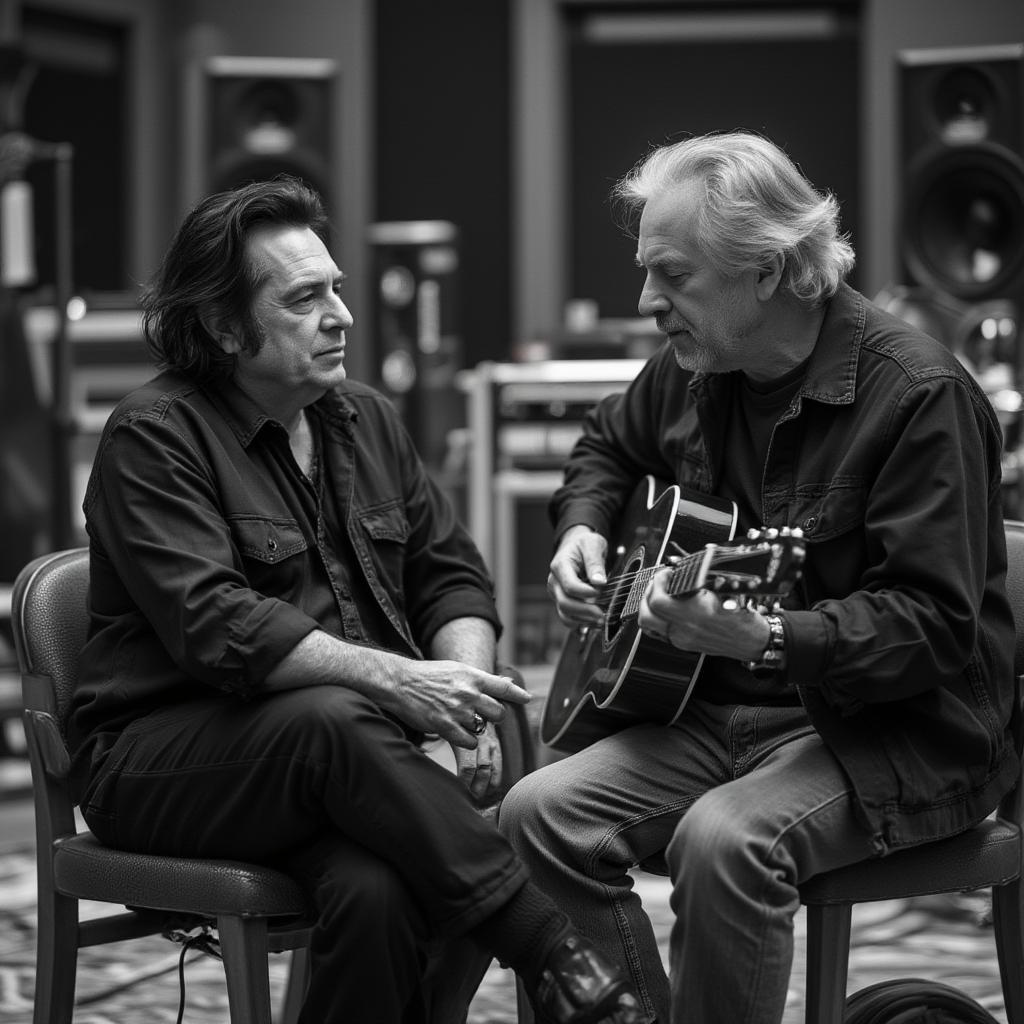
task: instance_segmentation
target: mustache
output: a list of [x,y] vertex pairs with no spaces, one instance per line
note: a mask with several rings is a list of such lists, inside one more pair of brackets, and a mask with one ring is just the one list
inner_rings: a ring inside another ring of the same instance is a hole
[[686,325],[677,320],[671,318],[656,316],[655,320],[658,330],[666,335],[678,332],[687,329]]

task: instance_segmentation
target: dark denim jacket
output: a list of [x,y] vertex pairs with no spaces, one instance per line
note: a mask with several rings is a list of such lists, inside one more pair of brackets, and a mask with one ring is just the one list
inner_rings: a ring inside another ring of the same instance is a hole
[[330,505],[316,501],[289,452],[287,433],[232,386],[203,389],[176,374],[164,373],[125,399],[112,414],[102,436],[84,504],[90,544],[91,625],[69,723],[69,737],[78,775],[124,725],[155,707],[216,688],[246,698],[265,690],[267,673],[306,635],[319,626],[344,633],[347,594],[330,567],[324,534],[344,530],[362,591],[374,600],[366,642],[418,658],[442,624],[463,616],[483,617],[498,626],[491,581],[476,548],[446,500],[429,479],[390,401],[368,387],[350,381],[311,407],[319,422],[326,476],[340,483],[341,524],[324,521]]
[[[857,790],[862,815],[879,851],[961,830],[986,815],[1015,780],[1018,760],[1008,732],[1017,697],[1013,668],[1014,626],[1004,587],[1006,556],[1000,496],[1001,428],[984,393],[948,350],[843,286],[831,302],[803,384],[774,429],[762,479],[763,525],[802,527],[808,551],[802,580],[784,615],[788,658],[787,681],[796,687],[815,727],[840,760]],[[551,503],[557,533],[580,522],[608,536],[623,498],[646,472],[713,494],[723,458],[724,423],[716,411],[729,408],[734,375],[694,375],[680,370],[667,346],[652,358],[626,393],[608,399],[593,412],[567,467],[565,484]]]

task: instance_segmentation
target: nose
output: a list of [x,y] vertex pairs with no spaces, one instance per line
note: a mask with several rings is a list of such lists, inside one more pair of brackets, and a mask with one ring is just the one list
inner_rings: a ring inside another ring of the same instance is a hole
[[332,326],[338,326],[345,330],[351,327],[354,323],[354,319],[351,314],[346,305],[338,295],[332,292],[332,297],[325,315],[325,320]]
[[655,285],[652,279],[652,275],[647,273],[638,303],[638,310],[641,316],[648,317],[667,310],[670,306],[664,296]]

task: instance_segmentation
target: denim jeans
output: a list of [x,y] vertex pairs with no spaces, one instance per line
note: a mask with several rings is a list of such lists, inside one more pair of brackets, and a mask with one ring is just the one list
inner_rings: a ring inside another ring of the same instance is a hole
[[[540,885],[609,958],[629,969],[650,1020],[670,1024],[778,1024],[783,1016],[793,956],[793,920],[799,907],[798,884],[814,874],[872,856],[868,833],[856,822],[850,781],[810,725],[802,708],[727,706],[691,700],[677,726],[636,726],[607,737],[570,757],[545,766],[517,783],[501,804],[500,825]],[[669,870],[674,918],[669,945],[669,983],[652,926],[627,874],[636,865],[652,861]]]

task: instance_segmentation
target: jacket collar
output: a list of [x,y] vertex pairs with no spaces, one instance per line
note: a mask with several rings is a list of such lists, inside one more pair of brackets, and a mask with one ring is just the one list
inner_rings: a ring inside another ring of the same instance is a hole
[[858,366],[865,331],[866,299],[847,284],[843,283],[829,302],[814,350],[800,392],[801,396],[830,404],[841,405],[854,403]]
[[[273,424],[283,429],[279,422],[268,415],[230,379],[210,386],[206,390],[214,404],[219,408],[243,448],[248,447],[266,425]],[[355,408],[340,388],[329,392],[309,407],[316,413],[326,428],[351,436],[352,426],[358,417]]]
[[[866,309],[864,296],[842,282],[837,292],[829,301],[815,347],[808,362],[807,371],[797,396],[836,405],[852,404],[855,397],[857,371],[865,329]],[[729,374],[710,374],[698,372],[691,378],[690,387],[700,391],[733,375]]]

